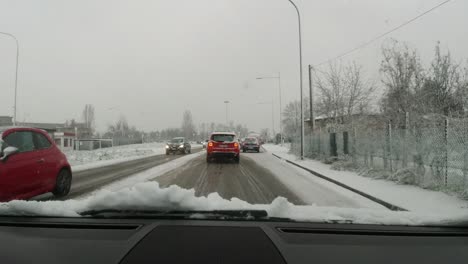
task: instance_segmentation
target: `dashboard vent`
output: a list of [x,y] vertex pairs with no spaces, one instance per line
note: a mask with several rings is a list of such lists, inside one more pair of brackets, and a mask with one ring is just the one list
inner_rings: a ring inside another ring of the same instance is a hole
[[388,226],[386,226],[382,229],[351,229],[335,228],[337,229],[329,228],[284,228],[282,227],[276,228],[280,231],[285,233],[302,234],[320,234],[343,235],[357,235],[380,236],[428,236],[432,237],[436,236],[441,237],[468,237],[468,230],[461,228],[455,228],[452,230],[446,230],[449,228],[434,228],[434,230],[428,230],[431,228],[425,228],[411,227],[407,230],[399,229],[388,229]]
[[141,225],[131,224],[94,224],[72,223],[41,223],[19,222],[0,222],[0,227],[10,227],[33,228],[48,228],[71,229],[85,229],[108,230],[135,230],[142,226]]

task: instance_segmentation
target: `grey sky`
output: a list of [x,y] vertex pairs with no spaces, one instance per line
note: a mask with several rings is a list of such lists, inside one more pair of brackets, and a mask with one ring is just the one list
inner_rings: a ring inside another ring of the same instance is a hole
[[[242,123],[256,130],[271,126],[271,106],[257,103],[271,101],[274,92],[276,131],[279,118],[277,83],[273,80],[254,80],[259,76],[272,76],[282,72],[283,104],[299,97],[297,23],[295,11],[287,0],[227,0],[91,1],[36,0],[4,1],[0,2],[0,30],[17,35],[21,45],[18,104],[18,119],[39,122],[61,122],[71,118],[80,119],[84,104],[95,104],[98,129],[102,130],[122,113],[133,126],[146,130],[180,126],[183,110],[190,109],[196,122],[225,122],[224,100],[231,100],[230,118],[237,123]],[[304,66],[318,63],[360,44],[441,2],[433,0],[395,0],[391,1],[359,0],[324,1],[296,0],[303,16],[303,32]],[[468,9],[468,1],[455,0],[389,36],[408,43],[419,50],[424,63],[430,61],[436,41],[440,40],[443,48],[449,48],[454,58],[461,61],[468,59],[468,19],[465,14]],[[13,103],[14,65],[14,41],[0,35],[0,80],[1,94],[0,115],[11,115]],[[343,61],[353,60],[363,65],[369,78],[379,81],[378,70],[381,41],[377,42],[347,57]]]

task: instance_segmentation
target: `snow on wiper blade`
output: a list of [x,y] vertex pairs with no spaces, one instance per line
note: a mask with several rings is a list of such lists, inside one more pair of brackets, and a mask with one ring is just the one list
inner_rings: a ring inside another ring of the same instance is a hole
[[268,213],[264,210],[214,210],[210,211],[194,210],[129,210],[107,209],[95,210],[84,211],[80,213],[81,216],[88,217],[115,218],[156,218],[160,217],[167,218],[185,218],[204,219],[202,218],[210,219],[214,218],[219,219],[244,219],[248,220],[263,219],[268,219]]

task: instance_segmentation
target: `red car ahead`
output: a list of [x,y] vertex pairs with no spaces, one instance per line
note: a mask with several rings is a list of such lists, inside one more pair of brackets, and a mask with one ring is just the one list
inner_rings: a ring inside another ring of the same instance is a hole
[[6,128],[0,128],[0,201],[3,202],[18,199],[27,199],[44,193],[51,192],[57,197],[61,197],[67,195],[71,189],[72,175],[71,168],[65,156],[46,132],[42,130],[38,129],[22,127]]
[[240,163],[240,147],[238,142],[234,133],[224,132],[216,132],[211,134],[207,146],[207,154],[206,159],[209,164],[212,159],[219,158],[229,158],[233,159],[236,163]]

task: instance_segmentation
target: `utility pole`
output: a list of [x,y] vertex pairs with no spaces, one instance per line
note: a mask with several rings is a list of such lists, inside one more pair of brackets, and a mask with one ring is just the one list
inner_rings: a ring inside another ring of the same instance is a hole
[[5,32],[0,32],[1,35],[9,36],[15,40],[16,48],[16,58],[15,77],[15,81],[14,98],[14,102],[13,121],[13,125],[16,126],[17,124],[17,91],[18,75],[19,55],[19,43],[17,39],[13,34]]
[[279,97],[279,105],[280,115],[279,119],[280,137],[280,141],[282,147],[283,145],[283,138],[282,121],[282,117],[281,119],[282,113],[282,104],[281,83],[281,75],[279,71],[278,74],[278,79]]
[[310,106],[310,124],[312,134],[315,128],[315,120],[313,112],[314,111],[313,104],[313,95],[312,76],[312,69],[313,69],[312,65],[309,64],[308,68],[309,74],[309,88],[310,96],[309,94]]

